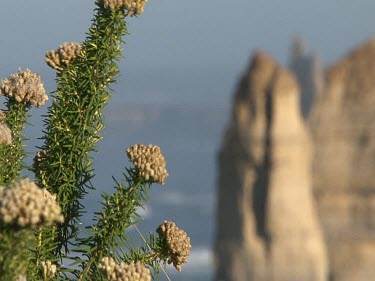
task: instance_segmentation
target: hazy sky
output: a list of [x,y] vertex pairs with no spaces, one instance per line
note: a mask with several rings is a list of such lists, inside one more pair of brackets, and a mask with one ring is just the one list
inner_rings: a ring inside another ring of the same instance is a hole
[[[124,53],[126,58],[121,64],[122,77],[119,82],[127,93],[121,96],[126,101],[169,100],[173,103],[182,103],[187,101],[190,94],[194,100],[203,95],[209,100],[217,99],[222,103],[227,102],[238,77],[248,62],[251,52],[256,48],[264,49],[285,64],[291,40],[296,35],[302,36],[306,41],[309,48],[317,52],[324,63],[331,62],[365,39],[375,35],[375,0],[281,0],[264,0],[260,1],[240,0],[149,0],[144,14],[137,18],[129,18],[129,30],[132,34],[127,37]],[[42,74],[46,81],[52,80],[54,73],[44,64],[44,51],[56,48],[60,44],[67,41],[82,41],[93,14],[94,0],[17,0],[0,0],[0,49],[0,76],[7,76],[16,71],[18,67],[29,68]],[[47,88],[52,86],[46,82]]]

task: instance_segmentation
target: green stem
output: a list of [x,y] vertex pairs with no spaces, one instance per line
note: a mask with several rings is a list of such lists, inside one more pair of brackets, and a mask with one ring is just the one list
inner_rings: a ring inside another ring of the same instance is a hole
[[19,103],[11,98],[7,98],[6,104],[7,110],[6,120],[7,124],[12,132],[12,145],[2,145],[1,152],[0,167],[0,176],[1,184],[7,184],[13,181],[19,177],[22,169],[26,167],[23,161],[27,155],[24,149],[23,142],[26,140],[22,132],[27,121],[28,115],[29,106],[23,103]]
[[15,280],[18,275],[26,273],[27,265],[29,261],[29,255],[28,251],[34,246],[35,239],[31,230],[27,229],[16,229],[12,226],[1,225],[0,240],[0,281]]
[[44,137],[45,143],[42,148],[46,153],[39,166],[37,177],[39,185],[48,188],[50,192],[56,194],[56,198],[62,208],[65,222],[58,226],[54,239],[59,245],[49,254],[61,256],[69,252],[68,243],[74,244],[74,240],[78,234],[81,216],[83,212],[81,201],[87,193],[87,189],[94,189],[90,181],[93,177],[92,158],[89,154],[95,150],[95,144],[101,139],[100,132],[104,126],[102,120],[103,110],[112,93],[107,88],[109,84],[115,82],[115,77],[119,71],[115,62],[121,57],[121,50],[122,36],[127,33],[123,11],[111,12],[107,10],[97,1],[98,8],[86,40],[82,45],[82,54],[65,69],[59,72],[57,78],[58,86],[54,96],[54,103],[49,109],[45,125],[46,133]]
[[89,274],[92,280],[96,280],[100,278],[98,270],[95,266],[101,257],[110,255],[115,252],[121,247],[120,243],[125,244],[126,240],[126,229],[133,225],[132,215],[135,213],[137,207],[141,206],[143,201],[147,201],[147,188],[141,179],[138,178],[135,171],[129,170],[130,177],[126,177],[130,187],[126,188],[121,184],[117,183],[116,190],[111,196],[104,195],[104,206],[102,211],[96,213],[96,224],[90,228],[90,236],[81,240],[80,246],[90,245],[89,251],[85,249],[78,252],[89,258],[86,262],[82,264],[83,270],[79,276],[79,280],[83,280]]

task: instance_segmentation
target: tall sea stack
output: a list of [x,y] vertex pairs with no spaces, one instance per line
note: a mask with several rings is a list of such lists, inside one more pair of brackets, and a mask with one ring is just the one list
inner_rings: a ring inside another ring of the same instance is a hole
[[237,281],[326,281],[328,273],[326,254],[321,232],[314,206],[311,187],[311,142],[300,112],[299,101],[299,88],[292,74],[280,66],[265,54],[259,52],[254,55],[249,69],[240,81],[234,100],[232,116],[223,141],[219,156],[219,163],[217,221],[216,255],[217,267],[215,280]]
[[331,268],[331,280],[338,281],[365,281],[374,280],[375,276],[375,112],[375,39],[366,43],[345,57],[329,69],[326,76],[326,86],[324,92],[315,103],[310,116],[310,123],[315,146],[315,157],[313,167],[313,184],[321,221],[324,230],[329,253]]

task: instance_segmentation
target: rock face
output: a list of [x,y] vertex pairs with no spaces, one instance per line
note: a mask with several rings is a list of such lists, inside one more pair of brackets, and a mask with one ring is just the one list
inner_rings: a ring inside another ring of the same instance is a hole
[[331,280],[338,281],[363,281],[374,280],[375,272],[375,122],[375,40],[371,40],[348,55],[327,71],[325,93],[320,96],[313,108],[310,117],[310,123],[315,146],[315,157],[313,167],[313,184],[321,221],[324,229],[329,253],[331,268]]
[[299,89],[293,75],[279,66],[275,61],[264,54],[258,53],[254,56],[249,70],[242,79],[235,96],[232,117],[223,142],[219,157],[219,189],[218,194],[216,256],[217,266],[215,280],[238,281],[326,281],[328,274],[326,254],[322,236],[313,204],[311,185],[311,146],[310,139],[299,110]]
[[301,108],[303,116],[306,118],[308,115],[315,99],[321,95],[323,89],[324,81],[324,72],[319,61],[317,56],[313,54],[312,55],[308,54],[304,42],[300,37],[294,40],[292,45],[290,59],[289,63],[289,67],[296,77],[299,84],[301,88]]

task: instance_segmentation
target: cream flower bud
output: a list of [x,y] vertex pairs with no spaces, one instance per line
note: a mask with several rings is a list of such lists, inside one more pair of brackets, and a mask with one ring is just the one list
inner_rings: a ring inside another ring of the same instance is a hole
[[14,99],[20,103],[30,104],[38,107],[44,105],[48,98],[45,91],[43,84],[39,75],[33,73],[29,70],[23,71],[19,70],[17,73],[10,76],[3,81],[0,86],[0,94],[7,96]]
[[160,239],[165,240],[165,244],[163,252],[168,258],[168,263],[173,263],[173,266],[179,271],[181,271],[181,267],[183,263],[187,263],[187,259],[190,254],[191,245],[190,243],[190,239],[184,230],[180,229],[176,226],[174,222],[164,221],[164,223],[159,226],[157,230]]
[[166,162],[162,153],[160,147],[152,145],[146,146],[142,144],[135,144],[128,148],[126,151],[128,157],[138,171],[140,176],[147,182],[156,182],[164,184],[166,179],[169,175],[166,168]]
[[81,51],[82,48],[80,44],[72,42],[61,44],[57,50],[53,50],[46,52],[45,60],[48,65],[52,68],[56,69],[57,70],[62,70],[63,68],[68,66],[73,59],[80,55]]
[[142,14],[144,10],[144,8],[147,2],[147,0],[101,0],[101,1],[105,8],[111,10],[112,12],[117,10],[124,9],[126,10],[125,16],[132,16]]
[[144,8],[147,2],[147,0],[123,0],[125,8],[127,11],[127,16],[130,16],[142,14],[144,12]]

